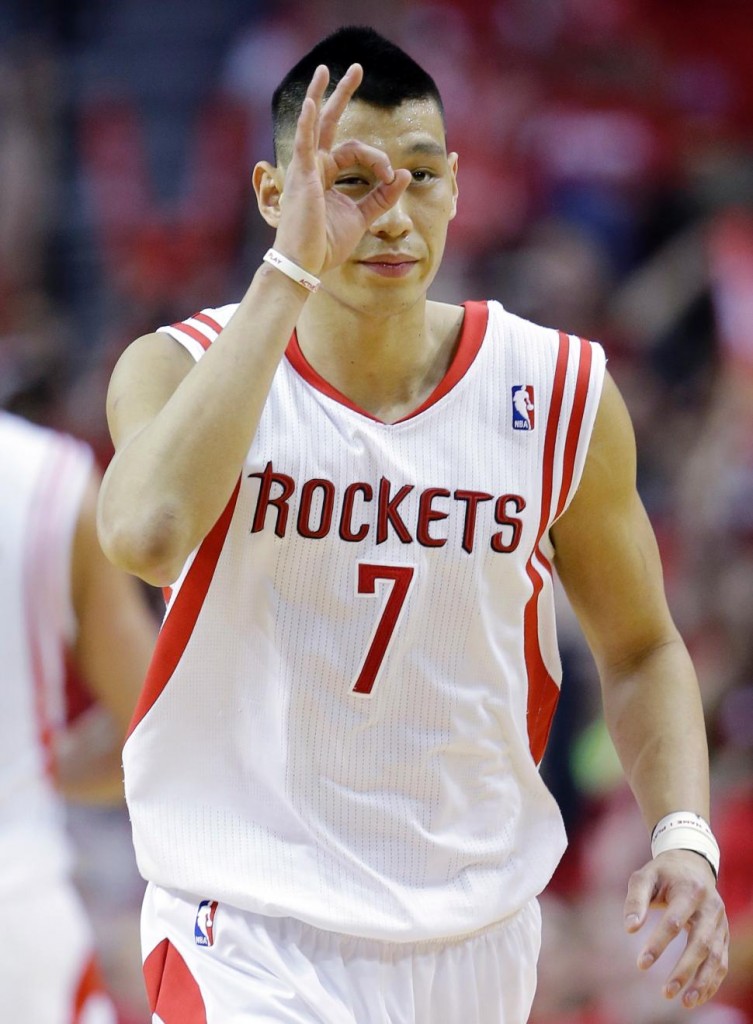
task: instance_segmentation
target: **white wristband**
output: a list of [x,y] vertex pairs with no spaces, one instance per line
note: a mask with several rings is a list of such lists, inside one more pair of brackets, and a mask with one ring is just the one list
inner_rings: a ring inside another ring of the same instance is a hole
[[698,853],[708,861],[716,877],[718,877],[720,861],[720,852],[718,844],[707,822],[700,816],[692,812],[674,812],[661,819],[654,828],[651,838],[651,849],[653,858],[668,850],[679,849],[688,850]]
[[312,293],[316,292],[320,286],[320,280],[315,276],[302,269],[291,260],[271,247],[262,259],[273,266],[285,275]]

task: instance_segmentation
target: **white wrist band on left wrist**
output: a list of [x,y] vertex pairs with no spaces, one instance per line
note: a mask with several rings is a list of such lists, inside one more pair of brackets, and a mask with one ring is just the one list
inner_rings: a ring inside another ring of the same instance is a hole
[[701,855],[708,861],[716,878],[718,878],[720,859],[720,852],[718,844],[708,823],[694,812],[673,812],[660,820],[653,830],[651,838],[651,849],[653,858],[669,850],[678,849],[689,850]]

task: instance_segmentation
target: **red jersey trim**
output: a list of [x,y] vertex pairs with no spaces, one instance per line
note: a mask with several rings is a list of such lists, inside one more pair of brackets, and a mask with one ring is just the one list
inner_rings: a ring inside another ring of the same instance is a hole
[[206,1010],[199,986],[181,955],[168,939],[163,939],[147,956],[143,965],[143,972],[150,1011],[155,1014],[166,1024],[207,1024]]
[[88,1001],[95,996],[105,997],[109,998],[99,966],[96,958],[92,955],[86,963],[79,979],[74,998],[74,1009],[73,1024],[81,1024],[86,1010]]
[[215,334],[219,335],[223,329],[220,324],[206,313],[202,311],[194,314],[190,319],[196,320],[208,326]]
[[[486,332],[488,320],[488,304],[482,300],[463,303],[465,313],[456,351],[445,375],[431,394],[423,403],[406,416],[395,422],[401,423],[411,419],[434,405],[454,388],[469,370],[479,351]],[[344,406],[376,422],[383,422],[377,417],[359,407],[333,386],[312,367],[301,350],[295,331],[286,349],[286,357],[298,374],[315,389]]]
[[554,519],[559,518],[565,506],[571,487],[590,381],[592,362],[592,348],[588,341],[580,338],[579,362],[573,404],[569,421],[564,451],[563,474],[559,499]]
[[173,329],[181,331],[199,343],[204,350],[208,350],[213,340],[206,337],[202,332],[185,322],[177,322],[171,325]]
[[201,544],[171,609],[160,631],[144,684],[128,732],[129,736],[155,703],[169,682],[188,644],[214,575],[232,519],[240,488],[240,478],[232,495],[219,519]]
[[[49,607],[50,589],[45,583],[48,578],[48,566],[55,563],[57,553],[51,549],[51,527],[48,518],[58,506],[57,492],[68,473],[68,466],[74,454],[73,444],[62,438],[55,446],[41,473],[31,505],[31,519],[24,556],[24,611],[30,663],[33,681],[34,706],[37,724],[37,737],[43,752],[45,773],[49,776],[55,775],[53,736],[54,728],[50,713],[51,689],[53,681],[50,677],[44,651],[43,630],[50,630],[56,621],[54,614]],[[63,640],[60,636],[60,651],[62,656]]]
[[550,572],[550,565],[539,548],[549,520],[553,490],[554,463],[557,433],[561,416],[569,352],[569,337],[560,331],[558,352],[544,444],[542,498],[539,526],[535,545],[525,568],[532,585],[532,593],[524,609],[524,654],[528,680],[527,720],[529,744],[534,761],[538,764],[543,756],[559,694],[559,688],[546,667],[540,645],[538,600],[543,587],[543,577],[533,563],[535,555]]

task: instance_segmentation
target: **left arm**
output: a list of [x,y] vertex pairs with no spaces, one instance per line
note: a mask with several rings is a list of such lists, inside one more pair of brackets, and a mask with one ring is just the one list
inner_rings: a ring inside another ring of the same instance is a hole
[[[552,528],[556,568],[595,658],[601,681],[605,719],[626,775],[649,830],[667,813],[690,810],[709,820],[709,772],[705,725],[697,680],[688,652],[673,622],[666,602],[661,566],[655,538],[636,488],[636,451],[628,412],[611,378],[607,377],[580,486],[568,510]],[[708,863],[693,851],[671,850],[657,856],[631,878],[625,907],[626,927],[633,932],[642,926],[650,906],[662,906],[665,912],[644,946],[638,965],[648,968],[683,928],[689,933],[686,948],[664,987],[668,998],[682,992],[685,1006],[699,1005],[713,996],[726,973],[728,934],[725,912]]]
[[114,802],[123,799],[121,752],[130,721],[150,660],[157,633],[156,618],[149,609],[141,582],[109,563],[97,539],[96,512],[100,474],[94,469],[85,490],[74,536],[71,570],[72,599],[77,621],[77,630],[71,654],[76,670],[97,704],[77,720],[61,738],[59,783],[68,799],[86,802]]

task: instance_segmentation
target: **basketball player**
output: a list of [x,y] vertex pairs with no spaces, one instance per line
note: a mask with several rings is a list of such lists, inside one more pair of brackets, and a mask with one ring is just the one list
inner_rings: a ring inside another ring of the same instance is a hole
[[[115,1024],[115,1008],[105,992],[94,956],[90,924],[70,877],[72,862],[56,780],[56,741],[65,728],[65,659],[68,654],[80,676],[114,721],[113,743],[120,747],[153,646],[156,628],[136,581],[113,567],[103,556],[96,537],[96,500],[99,478],[88,446],[0,411],[0,648],[2,652],[3,713],[0,717],[0,887],[5,925],[0,971],[1,1017],[19,1024]],[[122,786],[120,775],[82,777],[81,764],[71,760],[71,787],[78,799],[110,799]]]
[[[561,678],[553,620],[552,571],[557,568],[601,669],[606,718],[647,825],[657,829],[653,858],[629,881],[624,924],[639,929],[652,902],[665,909],[647,936],[640,967],[650,966],[680,929],[688,931],[683,956],[666,967],[665,992],[692,1007],[711,998],[726,971],[727,924],[715,886],[716,848],[709,826],[707,751],[697,682],[665,602],[655,542],[635,489],[635,453],[630,421],[597,345],[525,322],[491,301],[451,305],[427,300],[458,200],[458,155],[446,150],[442,103],[433,81],[403,52],[367,29],[343,29],[314,48],[285,78],[274,98],[276,165],[261,161],[252,174],[260,211],[276,238],[240,303],[202,312],[133,342],[118,362],[108,394],[109,420],[117,451],[100,492],[100,537],[114,563],[169,591],[166,617],[123,757],[139,869],[148,880],[142,931],[147,985],[156,1022],[325,1022],[329,1024],[523,1024],[531,1006],[541,931],[537,898],[566,846],[561,817],[538,772]],[[524,417],[513,402],[520,388],[528,398]]]

